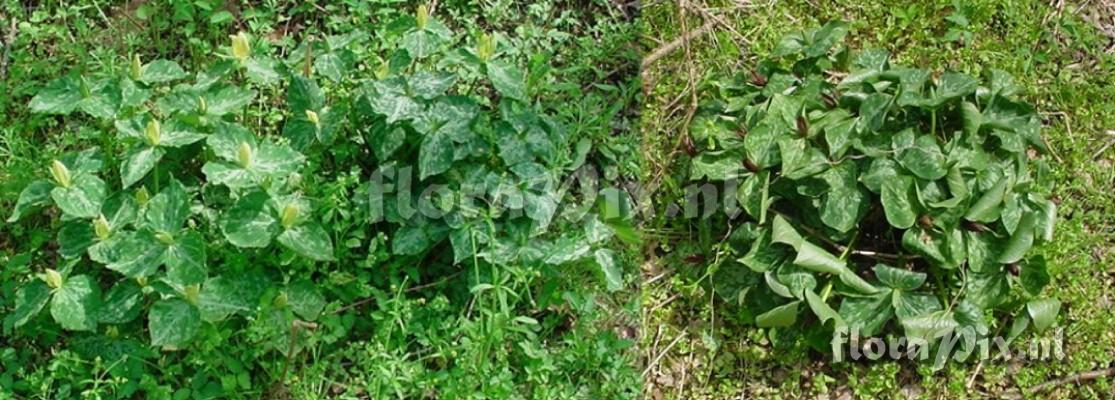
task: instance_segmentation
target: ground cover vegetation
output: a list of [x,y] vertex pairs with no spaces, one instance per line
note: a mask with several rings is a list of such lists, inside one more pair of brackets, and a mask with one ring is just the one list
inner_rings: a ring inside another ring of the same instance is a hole
[[[0,393],[19,398],[624,398],[637,397],[640,379],[633,365],[633,314],[638,308],[631,267],[638,239],[624,195],[609,187],[637,177],[632,106],[635,100],[632,11],[604,2],[575,7],[564,3],[510,4],[362,2],[233,4],[155,2],[5,5],[6,86],[1,204],[9,211],[0,233],[4,318]],[[597,172],[577,183],[590,191],[568,190],[568,177],[580,169]],[[597,192],[611,193],[611,202],[597,201]]]
[[[882,3],[750,2],[682,2],[643,9],[647,32],[654,59],[644,72],[645,181],[658,190],[655,219],[648,221],[644,289],[645,394],[652,398],[777,398],[1012,397],[1107,398],[1111,387],[1110,287],[1111,201],[1104,188],[1111,186],[1110,112],[1111,41],[1102,8],[1031,2],[921,2],[899,7]],[[833,362],[832,333],[847,328],[865,337],[931,338],[943,332],[964,330],[1002,336],[1025,348],[1030,339],[1051,336],[1060,327],[1065,360],[974,360],[938,363],[928,360]]]

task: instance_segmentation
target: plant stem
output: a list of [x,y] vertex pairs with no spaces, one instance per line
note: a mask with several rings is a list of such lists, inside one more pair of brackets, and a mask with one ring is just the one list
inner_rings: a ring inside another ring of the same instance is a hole
[[931,110],[931,134],[936,137],[936,109],[932,109],[934,110]]

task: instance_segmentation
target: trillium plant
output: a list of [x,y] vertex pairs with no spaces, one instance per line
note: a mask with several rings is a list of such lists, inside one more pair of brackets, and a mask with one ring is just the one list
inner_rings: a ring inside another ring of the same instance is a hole
[[[613,291],[623,285],[615,253],[602,247],[617,232],[631,239],[630,225],[621,218],[598,216],[587,206],[569,220],[585,227],[555,236],[548,228],[558,215],[558,179],[584,161],[585,146],[568,143],[562,125],[532,101],[544,68],[529,74],[503,57],[496,37],[485,34],[466,43],[420,7],[416,15],[394,22],[381,55],[362,47],[369,35],[358,32],[304,42],[281,60],[256,49],[261,44],[244,32],[232,36],[224,55],[210,66],[192,75],[174,61],[128,58],[123,69],[61,78],[45,86],[28,104],[32,111],[62,116],[103,129],[108,147],[72,151],[43,167],[42,178],[24,188],[8,222],[45,215],[55,218],[57,250],[18,292],[14,311],[4,321],[16,329],[37,318],[44,307],[63,329],[117,334],[130,324],[145,326],[151,344],[168,349],[185,348],[209,325],[235,315],[286,322],[318,319],[327,301],[310,280],[294,280],[277,268],[291,262],[363,264],[373,259],[406,266],[442,261],[478,270],[510,263],[545,265],[583,263],[597,269]],[[324,223],[320,185],[353,176],[365,183],[339,196],[353,199],[360,209],[330,210],[327,218],[338,221],[338,212],[358,222],[341,230]],[[237,254],[285,254],[283,265],[265,266],[262,274],[226,270]],[[285,110],[276,121],[260,120],[251,107],[284,102]],[[436,187],[432,213],[401,207]],[[465,191],[485,201],[456,206]]]
[[718,292],[741,305],[744,319],[828,349],[828,336],[834,329],[851,330],[865,337],[901,332],[910,338],[934,339],[963,330],[985,336],[999,332],[1011,339],[1031,326],[1041,332],[1055,322],[1060,302],[1041,296],[1050,279],[1043,257],[1030,251],[1036,243],[1053,239],[1056,207],[1049,197],[1039,120],[1033,107],[1017,99],[1017,89],[1003,71],[985,70],[981,79],[957,72],[941,73],[893,65],[886,52],[877,50],[852,51],[842,44],[847,29],[843,23],[831,23],[819,29],[790,35],[779,42],[772,58],[761,62],[752,70],[717,81],[712,96],[690,125],[692,159],[690,177],[696,182],[732,182],[726,201],[738,205],[728,243],[736,255],[719,268]]

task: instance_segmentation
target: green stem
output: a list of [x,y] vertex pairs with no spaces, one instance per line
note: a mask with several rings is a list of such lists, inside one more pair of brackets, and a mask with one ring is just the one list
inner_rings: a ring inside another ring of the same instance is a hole
[[934,109],[932,110],[931,111],[931,134],[936,137],[936,110]]

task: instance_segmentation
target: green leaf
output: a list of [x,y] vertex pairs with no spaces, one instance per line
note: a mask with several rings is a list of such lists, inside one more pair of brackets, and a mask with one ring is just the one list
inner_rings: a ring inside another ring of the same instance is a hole
[[72,258],[81,256],[84,251],[95,243],[95,235],[93,226],[88,220],[71,220],[63,223],[62,227],[58,230],[58,242],[59,246],[58,253],[65,258]]
[[448,170],[452,166],[454,146],[448,136],[438,131],[424,137],[421,144],[418,163],[420,179],[424,179],[431,176],[440,174]]
[[796,321],[798,311],[798,307],[801,301],[799,300],[776,307],[757,316],[755,320],[757,327],[762,328],[792,326]]
[[229,242],[238,247],[252,247],[259,248],[266,247],[280,230],[280,226],[272,208],[268,205],[269,197],[265,192],[255,191],[240,198],[232,208],[225,212],[220,221],[220,228],[225,237]]
[[409,54],[417,59],[425,58],[435,53],[443,41],[441,37],[427,30],[414,30],[404,35],[400,43],[401,45]]
[[1019,281],[1024,290],[1031,295],[1035,296],[1041,293],[1042,289],[1050,283],[1051,279],[1046,264],[1044,256],[1037,256],[1023,262],[1020,266],[1020,270]]
[[189,217],[189,199],[181,182],[172,178],[165,188],[148,202],[145,215],[148,226],[155,230],[175,234],[183,225]]
[[1028,314],[1032,320],[1035,330],[1039,333],[1043,332],[1048,328],[1053,325],[1060,310],[1061,306],[1061,302],[1056,299],[1051,298],[1034,300],[1027,303],[1026,307]]
[[251,103],[254,98],[256,93],[253,91],[233,86],[229,86],[217,91],[204,94],[206,100],[208,114],[214,116],[223,116],[238,111],[247,104]]
[[965,74],[953,72],[946,72],[940,76],[935,85],[936,89],[932,100],[929,105],[932,109],[940,106],[953,99],[974,94],[980,83],[974,78]]
[[231,162],[236,162],[240,145],[246,142],[254,152],[258,146],[258,142],[256,136],[246,128],[238,124],[221,122],[216,124],[214,128],[214,133],[206,138],[206,143],[216,156],[224,160]]
[[606,285],[608,292],[615,292],[623,288],[624,285],[621,267],[616,263],[614,250],[609,249],[597,249],[594,253],[594,258],[605,280]]
[[51,291],[45,282],[39,279],[33,279],[17,291],[15,295],[14,308],[4,319],[5,325],[15,328],[22,326],[38,315],[50,299]]
[[1010,291],[1009,284],[1005,272],[999,271],[980,273],[972,272],[967,275],[966,290],[966,299],[982,309],[989,309],[1005,302],[1008,298]]
[[123,188],[127,188],[140,180],[150,172],[161,159],[166,152],[162,149],[157,147],[137,146],[132,149],[126,156],[121,166],[121,177]]
[[954,319],[959,323],[961,328],[970,328],[980,335],[987,335],[990,329],[986,321],[985,313],[979,308],[973,304],[967,301],[962,301],[957,303],[954,309]]
[[714,152],[710,151],[703,153],[691,160],[690,180],[698,180],[705,178],[712,180],[730,180],[738,177],[741,171],[740,164],[740,157],[738,153],[729,151],[725,152]]
[[97,323],[97,313],[101,305],[100,288],[92,277],[84,275],[78,275],[66,278],[62,286],[55,292],[51,302],[51,314],[54,319],[63,329],[77,331],[92,331],[96,329]]
[[284,177],[298,171],[305,160],[304,156],[286,145],[273,144],[269,142],[261,142],[259,146],[255,151],[255,157],[251,166],[250,170],[274,177]]
[[754,219],[762,223],[766,221],[767,210],[771,202],[769,194],[770,182],[770,172],[765,170],[755,174],[749,174],[740,185],[737,189],[736,198],[744,210]]
[[257,175],[248,169],[244,169],[237,165],[226,162],[214,161],[206,163],[202,168],[202,171],[205,175],[208,182],[215,184],[227,186],[232,189],[241,189],[256,186]]
[[844,320],[837,311],[830,306],[816,294],[812,291],[805,291],[805,297],[810,308],[818,318],[822,324],[834,319],[836,327],[843,327],[847,325]]
[[55,185],[47,180],[37,180],[32,182],[22,190],[10,215],[6,222],[12,223],[17,222],[20,218],[37,209],[51,204],[51,192]]
[[291,77],[286,96],[287,104],[293,115],[302,115],[307,110],[317,111],[324,107],[325,103],[325,98],[319,86],[311,79],[298,75]]
[[120,282],[113,286],[105,295],[103,303],[98,313],[98,319],[101,323],[114,324],[124,324],[130,322],[139,316],[143,297],[142,289],[133,281],[129,280]]
[[279,243],[298,254],[316,261],[330,261],[334,259],[333,252],[333,245],[328,232],[326,232],[317,222],[307,222],[287,229],[280,233],[277,239]]
[[85,174],[78,174],[73,180],[70,187],[55,187],[51,192],[51,197],[56,205],[68,216],[86,219],[91,219],[98,216],[107,191],[104,182],[95,175]]
[[454,85],[456,81],[456,75],[448,72],[439,72],[419,71],[409,78],[408,83],[413,93],[417,96],[427,100],[431,100],[444,95],[446,91]]
[[161,59],[152,61],[143,67],[139,80],[148,84],[163,83],[185,78],[187,74],[176,62],[168,60]]
[[811,32],[809,44],[803,50],[805,56],[810,58],[824,56],[835,46],[843,41],[845,36],[848,32],[847,23],[839,21],[831,21],[815,31]]
[[515,66],[499,61],[492,61],[487,64],[488,77],[491,81],[493,86],[502,96],[513,99],[525,102],[530,101],[527,97],[525,83],[525,75],[522,70]]
[[264,85],[271,85],[279,82],[280,76],[277,70],[279,63],[274,59],[258,57],[253,57],[246,60],[244,64],[245,70],[245,74],[250,81]]
[[976,105],[965,100],[961,105],[962,131],[966,138],[970,140],[977,137],[983,120],[982,114]]
[[407,136],[406,130],[401,127],[390,127],[386,125],[373,127],[370,138],[377,159],[382,162],[388,161],[395,152],[405,144]]
[[843,318],[848,327],[854,330],[858,330],[862,336],[873,336],[880,332],[885,323],[893,317],[893,309],[891,305],[891,294],[888,290],[879,294],[868,297],[845,297],[840,305],[839,313]]
[[316,289],[315,284],[307,280],[301,280],[290,285],[287,290],[288,304],[294,312],[302,318],[309,321],[313,321],[318,319],[326,304],[324,296]]
[[182,147],[205,139],[206,135],[193,131],[191,127],[175,121],[171,121],[164,125],[161,139],[159,143],[159,147]]
[[73,152],[67,153],[60,158],[60,161],[68,167],[74,175],[87,174],[95,174],[101,171],[104,166],[104,160],[96,147],[78,152]]
[[917,216],[914,207],[913,179],[906,176],[896,176],[883,182],[880,191],[881,200],[887,220],[893,226],[902,229],[906,229],[912,226],[916,222]]
[[1005,264],[1014,263],[1020,261],[1033,245],[1035,231],[1036,217],[1033,212],[1027,212],[1022,217],[1015,232],[1011,235],[1004,248],[997,258],[997,262]]
[[786,244],[797,250],[803,241],[803,239],[799,233],[793,227],[781,214],[776,214],[772,223],[772,228],[771,241],[774,243],[779,243]]
[[148,314],[148,327],[152,345],[170,349],[181,349],[195,337],[201,326],[200,314],[197,308],[184,300],[175,298],[156,301],[151,307]]
[[873,192],[877,193],[881,193],[883,184],[893,179],[899,175],[898,170],[898,165],[889,158],[874,158],[869,166],[867,172],[862,175],[861,180],[866,187]]
[[892,303],[895,314],[900,320],[905,320],[925,315],[942,309],[940,302],[936,296],[930,294],[909,292],[895,289],[892,293],[893,298]]
[[1009,176],[1001,176],[992,188],[985,192],[967,211],[964,218],[971,221],[988,223],[993,222],[999,218],[1002,204],[1005,199],[1010,180]]
[[887,113],[891,106],[893,97],[883,93],[872,93],[866,97],[860,105],[857,126],[858,132],[876,132],[880,130],[885,122]]
[[840,232],[846,232],[855,227],[866,207],[868,198],[859,187],[857,179],[857,169],[854,163],[848,162],[843,162],[824,172],[821,176],[828,184],[829,190],[825,193],[820,216],[822,221],[828,226]]
[[915,290],[923,285],[927,278],[927,274],[892,267],[884,264],[876,264],[874,271],[876,277],[885,285],[891,288],[907,291]]
[[939,179],[945,176],[947,172],[945,165],[945,157],[933,136],[927,135],[921,135],[916,138],[911,147],[905,148],[896,148],[900,153],[898,160],[900,164],[920,178],[928,180],[934,180]]
[[794,264],[813,271],[832,274],[839,275],[847,268],[846,263],[822,248],[807,241],[802,241],[798,249],[798,252],[793,262]]
[[424,108],[406,93],[404,81],[400,78],[396,78],[383,81],[374,82],[367,96],[372,110],[386,117],[387,124],[393,124],[398,121],[412,119],[421,113]]
[[[778,142],[782,167],[782,175],[789,179],[801,179],[814,175],[823,171],[828,168],[827,160],[822,152],[809,144],[803,139],[782,137]],[[733,162],[732,166],[734,170],[739,171],[739,166],[738,162]]]
[[802,300],[804,292],[815,290],[817,286],[817,280],[813,272],[792,264],[779,265],[775,275],[778,281],[786,286],[792,297]]
[[771,233],[768,229],[763,229],[758,239],[753,242],[748,253],[742,257],[739,261],[755,272],[761,273],[775,268],[784,263],[788,257],[788,255],[783,246],[772,246]]
[[197,305],[199,309],[201,318],[206,321],[213,322],[219,321],[232,314],[239,313],[248,313],[258,305],[262,285],[259,281],[250,276],[238,274],[234,276],[220,276],[209,278],[202,286]]
[[104,120],[114,118],[122,100],[120,87],[115,79],[102,79],[91,84],[89,95],[83,98],[78,105],[78,109],[95,118]]
[[937,311],[931,313],[916,317],[904,319],[900,321],[905,331],[907,337],[914,338],[919,338],[931,343],[938,338],[942,337],[949,334],[955,330],[959,325],[953,317],[952,312],[948,311]]
[[166,248],[164,259],[167,269],[167,280],[172,283],[181,286],[193,284],[201,284],[207,277],[205,241],[201,234],[195,231],[187,231],[179,236]]
[[[161,264],[166,247],[157,240],[152,232],[146,230],[128,234],[123,234],[106,243],[111,245],[98,249],[97,256],[90,256],[99,262],[106,262],[106,268],[113,270],[131,278],[151,276]],[[92,247],[89,252],[95,253]]]
[[771,291],[779,296],[787,298],[796,298],[796,297],[789,287],[779,281],[773,271],[768,271],[763,274],[765,283]]
[[335,82],[339,82],[344,78],[344,74],[350,69],[349,65],[350,63],[336,53],[326,53],[318,56],[314,61],[314,69],[319,73],[325,76]]
[[32,112],[38,113],[61,114],[69,114],[77,108],[82,99],[81,88],[79,82],[68,76],[54,80],[45,87],[37,92],[28,105]]

